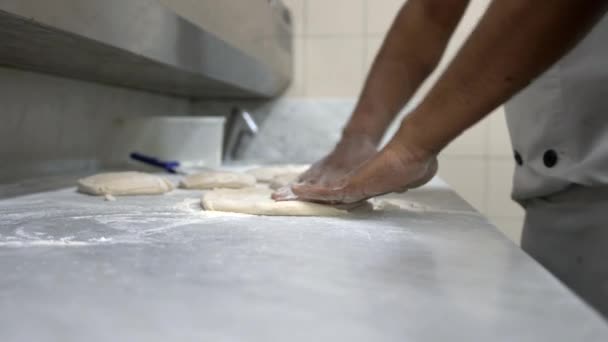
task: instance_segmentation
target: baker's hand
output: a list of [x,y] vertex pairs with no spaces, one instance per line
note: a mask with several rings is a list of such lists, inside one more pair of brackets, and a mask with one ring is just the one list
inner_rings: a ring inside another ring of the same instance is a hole
[[350,172],[358,167],[378,153],[376,145],[370,138],[363,136],[344,136],[331,153],[313,165],[299,177],[298,182],[309,185],[316,185],[328,187],[337,185],[337,182]]
[[292,186],[293,195],[289,194],[289,191],[281,190],[272,195],[275,200],[286,200],[293,199],[294,194],[298,199],[331,204],[347,203],[355,203],[376,196],[392,192],[403,192],[423,185],[432,179],[438,168],[436,156],[421,151],[391,143],[375,156],[345,175],[332,185],[299,183]]

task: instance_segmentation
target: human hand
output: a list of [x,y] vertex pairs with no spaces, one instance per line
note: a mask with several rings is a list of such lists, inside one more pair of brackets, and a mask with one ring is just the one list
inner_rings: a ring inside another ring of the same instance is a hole
[[344,136],[341,141],[337,144],[333,151],[329,153],[326,157],[315,163],[305,172],[298,178],[298,183],[310,185],[327,186],[334,186],[347,174],[358,167],[378,153],[376,145],[370,138],[363,136]]
[[276,200],[291,200],[295,194],[297,199],[332,204],[346,204],[355,203],[376,196],[392,192],[403,192],[423,185],[432,179],[438,168],[438,163],[435,155],[426,153],[407,146],[403,146],[396,143],[391,143],[373,157],[330,183],[302,183],[294,184],[291,188],[277,191],[272,197]]

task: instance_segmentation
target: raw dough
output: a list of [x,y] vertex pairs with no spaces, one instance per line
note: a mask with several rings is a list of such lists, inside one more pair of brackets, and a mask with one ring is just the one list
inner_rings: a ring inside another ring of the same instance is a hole
[[274,177],[269,183],[269,187],[274,190],[277,190],[284,187],[289,185],[297,181],[298,178],[301,173],[285,173],[287,174],[282,174]]
[[258,182],[263,183],[268,183],[272,181],[274,177],[285,174],[300,174],[306,171],[310,167],[307,165],[284,165],[282,166],[273,166],[261,167],[249,170],[246,172],[252,175],[256,178]]
[[296,201],[276,202],[271,199],[272,190],[266,188],[256,187],[236,190],[228,189],[220,189],[207,192],[202,196],[201,204],[204,209],[210,211],[218,211],[270,216],[337,216],[347,214],[347,211],[335,208],[330,206],[307,202]]
[[109,173],[103,173],[78,180],[78,191],[86,194],[103,196],[104,195],[122,196],[129,195],[145,195],[162,194],[173,190],[173,185],[165,178],[150,174],[139,172],[113,172]]
[[180,182],[180,187],[187,189],[202,189],[200,190],[219,188],[225,188],[236,189],[254,186],[256,183],[256,178],[250,174],[222,171],[207,171],[188,176]]
[[107,201],[116,201],[116,198],[113,196],[109,194],[107,194],[104,196],[104,200]]
[[391,197],[391,195],[387,195],[380,197],[370,199],[370,203],[371,202],[375,211],[385,211],[404,210],[412,212],[423,212],[428,211],[431,209],[425,205],[408,199]]

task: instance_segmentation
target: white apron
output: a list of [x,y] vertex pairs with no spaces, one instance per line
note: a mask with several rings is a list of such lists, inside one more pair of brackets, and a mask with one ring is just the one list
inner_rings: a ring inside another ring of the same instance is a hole
[[517,165],[514,177],[513,198],[526,208],[526,218],[521,247],[608,318],[608,16],[606,16],[579,45],[559,62],[506,104],[507,119]]

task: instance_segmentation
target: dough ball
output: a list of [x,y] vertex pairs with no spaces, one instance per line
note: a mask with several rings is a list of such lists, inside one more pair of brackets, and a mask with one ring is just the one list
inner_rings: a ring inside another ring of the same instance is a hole
[[207,192],[202,196],[201,205],[205,210],[269,216],[337,216],[346,214],[349,212],[331,206],[307,202],[294,201],[277,202],[270,198],[272,191],[267,188],[255,187],[235,190],[231,189],[220,189]]
[[259,183],[270,183],[275,177],[286,174],[300,174],[306,171],[310,167],[307,165],[285,165],[281,166],[271,166],[261,167],[253,169],[247,171],[247,173],[252,175],[256,178]]
[[162,177],[150,174],[139,172],[112,172],[110,173],[103,173],[80,179],[77,184],[79,192],[92,195],[97,195],[101,196],[108,195],[118,196],[139,195],[151,195],[167,193],[173,190],[173,184],[166,179]]
[[274,190],[277,190],[284,187],[289,185],[297,181],[298,178],[301,173],[285,173],[287,174],[283,174],[273,177],[269,184],[269,187]]
[[236,189],[254,186],[256,182],[255,177],[249,174],[232,172],[212,171],[206,171],[185,177],[180,183],[180,188],[191,189],[198,189],[202,190],[220,188],[225,188]]

